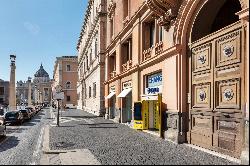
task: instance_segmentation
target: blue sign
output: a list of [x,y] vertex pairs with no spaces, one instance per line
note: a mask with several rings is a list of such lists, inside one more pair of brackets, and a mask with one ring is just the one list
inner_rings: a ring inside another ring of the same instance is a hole
[[148,76],[148,87],[156,87],[162,85],[162,73],[158,73],[156,74],[155,74]]
[[156,88],[147,88],[147,94],[156,94],[160,92],[160,90],[157,86]]

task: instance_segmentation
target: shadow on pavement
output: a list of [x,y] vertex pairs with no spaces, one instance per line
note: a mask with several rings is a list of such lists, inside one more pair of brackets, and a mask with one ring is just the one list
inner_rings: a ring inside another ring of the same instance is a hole
[[99,129],[112,128],[112,129],[115,128],[119,128],[117,127],[106,127],[102,126],[104,127],[99,126],[97,127],[88,127],[91,128],[101,128]]
[[64,117],[77,118],[75,119],[79,118],[86,119],[91,119],[98,118],[98,116],[62,116]]
[[7,140],[1,144],[0,145],[0,152],[2,152],[13,148],[17,146],[19,143],[18,137],[12,136],[7,136],[6,138]]
[[8,128],[8,126],[6,132],[7,134],[16,133],[21,133],[26,130],[28,129],[24,128]]
[[34,126],[38,123],[33,123],[33,121],[31,122],[27,122],[22,126]]
[[93,124],[78,124],[81,126],[90,126],[103,125],[112,125],[116,123],[95,123]]
[[59,126],[59,128],[68,128],[75,127],[77,126]]

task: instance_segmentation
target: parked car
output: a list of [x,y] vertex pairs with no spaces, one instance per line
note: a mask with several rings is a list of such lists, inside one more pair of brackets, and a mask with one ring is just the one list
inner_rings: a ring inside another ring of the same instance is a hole
[[37,113],[35,109],[31,107],[26,107],[25,109],[29,110],[32,114],[32,117],[35,116],[36,112]]
[[4,109],[0,109],[0,117],[3,116],[4,116]]
[[5,137],[6,135],[6,129],[5,120],[3,116],[1,116],[0,119],[0,137]]
[[32,114],[33,113],[29,110],[27,109],[23,109],[18,111],[21,112],[23,116],[23,119],[26,120],[31,120]]
[[71,104],[66,104],[65,107],[67,109],[76,109],[77,107],[75,105]]
[[9,111],[11,112],[6,112],[4,117],[5,119],[4,124],[20,124],[20,126],[23,122],[24,121],[22,113],[19,111]]

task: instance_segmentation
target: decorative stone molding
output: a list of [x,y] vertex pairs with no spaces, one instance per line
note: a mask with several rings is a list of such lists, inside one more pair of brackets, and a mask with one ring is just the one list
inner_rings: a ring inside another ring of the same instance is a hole
[[125,64],[122,65],[122,71],[125,72],[131,69],[132,67],[132,60],[127,61]]
[[162,53],[163,49],[163,42],[161,41],[158,43],[156,43],[155,50],[155,54],[157,55],[161,53]]
[[116,71],[114,71],[110,73],[111,79],[112,79],[117,76],[117,75]]
[[180,5],[179,0],[147,0],[147,4],[150,10],[151,10],[156,14],[158,18],[157,23],[165,28],[165,30],[169,31],[170,28],[178,14],[179,7]]
[[110,3],[108,7],[108,18],[111,19],[113,18],[115,13],[116,3],[113,2],[113,0],[110,0]]
[[147,59],[151,58],[151,55],[153,48],[153,47],[146,50],[143,51],[143,53],[144,61],[149,60]]

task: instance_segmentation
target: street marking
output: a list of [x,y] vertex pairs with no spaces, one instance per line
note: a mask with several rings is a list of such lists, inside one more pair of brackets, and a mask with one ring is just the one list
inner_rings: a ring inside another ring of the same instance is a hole
[[[42,139],[44,132],[44,127],[43,127],[40,133],[37,144],[36,148],[33,154],[33,160],[35,160],[35,159],[38,155],[41,148],[42,143]],[[34,161],[29,165],[36,165],[36,162]]]

